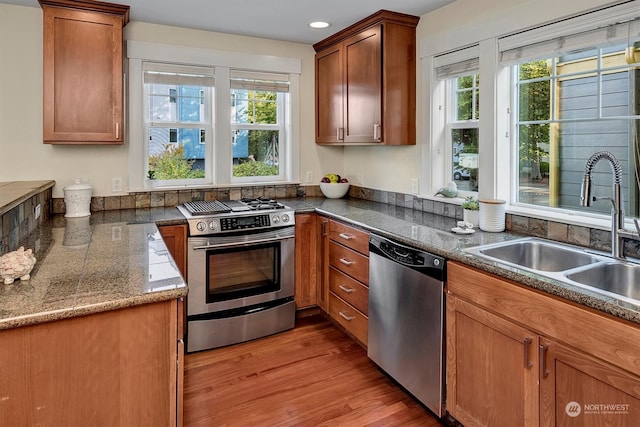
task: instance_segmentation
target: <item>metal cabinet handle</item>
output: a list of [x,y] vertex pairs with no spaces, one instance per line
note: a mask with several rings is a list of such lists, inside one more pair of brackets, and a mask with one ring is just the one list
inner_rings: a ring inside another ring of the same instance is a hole
[[549,371],[547,368],[546,360],[546,356],[548,349],[548,345],[540,345],[539,347],[540,371],[540,378],[545,378],[549,376]]
[[351,240],[355,238],[356,237],[345,233],[341,233],[340,232],[339,237],[346,240]]
[[380,130],[381,128],[380,124],[374,124],[373,127],[373,140],[377,141],[381,139],[381,134]]
[[524,364],[526,369],[530,369],[533,365],[531,361],[530,360],[529,353],[529,349],[531,342],[532,344],[532,339],[530,338],[525,338],[524,341]]
[[118,139],[119,139],[119,122],[116,122],[115,125],[115,138]]
[[322,235],[323,237],[327,235],[326,230],[326,226],[327,222],[322,222]]
[[352,288],[350,288],[344,285],[339,285],[339,288],[346,293],[350,293],[354,292],[354,289]]
[[353,320],[356,317],[352,316],[349,316],[344,313],[345,312],[340,311],[339,314],[342,317],[346,320],[349,321]]
[[344,138],[344,128],[340,127],[337,127],[337,140],[342,141]]
[[339,261],[343,264],[349,266],[353,264],[354,264],[354,262],[344,258],[340,258]]

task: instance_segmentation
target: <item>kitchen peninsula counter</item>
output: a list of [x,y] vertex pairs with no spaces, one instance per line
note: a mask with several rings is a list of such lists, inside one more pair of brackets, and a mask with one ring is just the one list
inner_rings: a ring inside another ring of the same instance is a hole
[[187,295],[187,286],[166,247],[155,223],[160,221],[164,224],[185,223],[177,208],[156,208],[152,209],[97,212],[85,218],[65,218],[61,215],[56,215],[43,223],[24,243],[25,249],[32,248],[37,259],[29,281],[16,280],[13,284],[6,285],[0,282],[0,329],[7,329],[179,298]]
[[55,181],[51,180],[40,180],[36,181],[20,181],[0,182],[0,215],[1,215],[9,211],[31,197],[48,189],[53,187],[55,185]]

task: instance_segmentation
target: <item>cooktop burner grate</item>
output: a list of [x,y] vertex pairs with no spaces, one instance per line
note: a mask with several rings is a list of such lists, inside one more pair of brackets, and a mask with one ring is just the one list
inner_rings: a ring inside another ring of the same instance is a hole
[[224,203],[217,200],[211,201],[199,201],[185,202],[184,207],[193,215],[207,215],[223,213],[228,213],[232,211],[230,207]]

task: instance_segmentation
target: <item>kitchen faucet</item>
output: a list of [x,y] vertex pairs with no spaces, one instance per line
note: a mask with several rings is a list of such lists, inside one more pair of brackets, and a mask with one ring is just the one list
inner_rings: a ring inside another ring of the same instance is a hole
[[[624,237],[629,238],[640,239],[640,226],[637,218],[633,220],[636,228],[635,232],[624,229],[624,212],[621,201],[621,182],[622,169],[620,163],[613,154],[607,151],[597,151],[586,161],[584,177],[582,182],[580,200],[581,206],[588,207],[591,205],[591,201],[602,200],[610,200],[612,204],[611,217],[611,255],[615,258],[624,258]],[[591,197],[591,177],[592,169],[600,159],[605,159],[610,163],[613,173],[613,193],[612,197]]]

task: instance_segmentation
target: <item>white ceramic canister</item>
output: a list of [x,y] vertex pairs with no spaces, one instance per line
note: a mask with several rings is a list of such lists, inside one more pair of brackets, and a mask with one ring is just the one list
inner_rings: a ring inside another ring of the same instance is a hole
[[81,179],[76,179],[74,184],[63,188],[65,205],[65,217],[82,217],[90,215],[90,207],[92,192],[92,188],[89,184],[81,183]]
[[506,207],[506,203],[504,200],[492,199],[481,200],[479,202],[479,226],[481,230],[491,232],[501,232],[505,230]]

